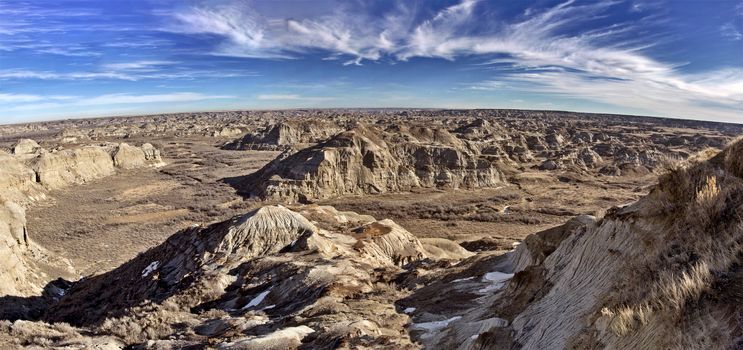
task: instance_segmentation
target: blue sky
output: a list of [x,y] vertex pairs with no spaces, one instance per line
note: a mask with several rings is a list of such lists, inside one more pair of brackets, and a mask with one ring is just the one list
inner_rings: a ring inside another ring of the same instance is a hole
[[412,1],[332,0],[159,1],[89,0],[26,1],[0,0],[0,124],[61,118],[209,110],[315,107],[409,107],[553,109],[678,117],[743,123],[743,0],[720,1],[642,0],[587,1],[425,0]]

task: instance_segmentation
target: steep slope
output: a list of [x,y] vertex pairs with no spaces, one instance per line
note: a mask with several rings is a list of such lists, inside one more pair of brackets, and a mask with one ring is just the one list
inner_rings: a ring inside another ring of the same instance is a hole
[[[143,348],[180,348],[188,346],[206,346],[225,349],[313,348],[368,347],[397,349],[416,348],[404,328],[409,318],[395,308],[394,301],[405,295],[406,291],[395,288],[393,281],[411,267],[424,261],[428,264],[429,247],[390,220],[378,221],[371,217],[348,212],[340,212],[330,207],[302,207],[296,212],[280,206],[266,206],[230,220],[203,228],[196,227],[179,232],[161,245],[151,249],[113,271],[76,282],[59,301],[51,304],[43,319],[48,322],[66,322],[94,333],[112,335],[121,345],[137,345]],[[460,248],[446,253],[436,252],[444,265],[470,254]]]
[[[424,344],[463,349],[496,348],[607,348],[719,349],[740,348],[741,334],[743,275],[740,268],[743,238],[743,142],[737,142],[710,160],[677,167],[659,179],[659,184],[648,196],[631,205],[612,209],[600,220],[582,216],[563,226],[531,236],[512,253],[477,260],[462,266],[400,303],[406,307],[416,307],[414,322],[449,321],[435,332],[416,335]],[[429,300],[435,292],[462,299],[463,308],[442,310]],[[454,277],[464,282],[451,283]]]
[[27,296],[37,294],[42,291],[43,287],[50,278],[46,273],[52,270],[69,278],[75,276],[69,263],[65,260],[57,258],[33,242],[29,236],[26,227],[25,210],[20,205],[4,200],[0,195],[0,260],[2,264],[0,271],[0,296]]
[[124,168],[151,166],[158,166],[163,163],[159,153],[152,145],[145,144],[141,148],[120,144],[115,147],[101,146],[87,146],[52,152],[47,151],[31,140],[20,140],[14,147],[15,154],[11,155],[0,151],[0,247],[0,257],[3,267],[0,271],[0,297],[9,295],[24,296],[39,294],[50,279],[49,274],[70,278],[77,277],[68,261],[54,256],[33,241],[26,229],[26,220],[24,207],[47,198],[48,191],[114,174],[117,167]]
[[427,135],[428,142],[422,142],[409,133],[406,140],[370,127],[360,126],[337,135],[325,142],[292,154],[286,153],[270,163],[256,173],[246,176],[239,184],[240,191],[263,198],[293,202],[302,202],[348,194],[373,194],[408,190],[419,187],[459,188],[492,187],[504,183],[503,176],[495,166],[479,156],[476,150],[469,148],[462,142],[454,137],[442,138],[449,140],[449,144],[429,142],[436,136],[444,134],[416,130],[417,135]]

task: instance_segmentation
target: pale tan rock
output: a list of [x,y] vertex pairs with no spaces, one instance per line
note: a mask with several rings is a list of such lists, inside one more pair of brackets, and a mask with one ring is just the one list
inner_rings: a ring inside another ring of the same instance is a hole
[[5,199],[19,203],[24,203],[36,201],[47,198],[41,185],[37,183],[36,173],[31,169],[27,167],[13,156],[0,151],[0,197],[4,197]]
[[125,143],[121,143],[115,148],[113,155],[113,162],[116,167],[124,169],[133,169],[151,166],[156,167],[164,165],[164,164],[159,151],[147,142],[140,147],[131,146]]
[[38,181],[47,188],[52,189],[62,188],[71,184],[81,184],[96,179],[114,174],[115,170],[114,163],[109,152],[100,147],[94,146],[86,146],[81,148],[69,149],[51,153],[45,153],[40,155],[32,161],[31,168],[36,172]]
[[33,154],[38,152],[42,150],[42,148],[36,141],[29,139],[20,139],[13,147],[13,154],[18,155],[29,154]]
[[[495,187],[505,182],[504,176],[494,165],[479,156],[476,150],[468,147],[460,141],[443,138],[453,144],[422,142],[417,139],[413,142],[395,142],[394,137],[369,127],[358,127],[352,130],[339,134],[319,145],[304,149],[293,154],[287,153],[273,161],[257,172],[245,177],[240,187],[243,191],[262,198],[294,202],[304,202],[350,194],[373,194],[403,191],[421,187],[460,188]],[[382,137],[391,137],[389,143]]]
[[288,120],[275,124],[270,125],[256,132],[249,133],[239,139],[225,145],[224,149],[235,149],[247,150],[251,149],[264,150],[276,150],[287,149],[294,145],[315,143],[323,141],[334,135],[344,130],[335,123],[317,119],[309,119],[303,120],[299,120]]

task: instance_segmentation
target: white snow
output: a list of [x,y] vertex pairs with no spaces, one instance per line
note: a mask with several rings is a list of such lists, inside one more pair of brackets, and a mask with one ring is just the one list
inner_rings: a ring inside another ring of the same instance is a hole
[[520,242],[513,242],[512,245],[512,247],[516,247],[520,245],[522,243]]
[[259,305],[265,298],[270,292],[271,288],[268,288],[268,289],[263,292],[262,292],[255,297],[247,304],[241,309],[243,310],[248,309],[248,308]]
[[512,278],[514,274],[503,273],[501,272],[496,271],[487,273],[483,277],[482,282],[490,283],[489,285],[477,291],[480,293],[488,293],[494,291],[500,290],[505,286],[506,282]]
[[295,327],[288,327],[262,336],[254,337],[249,337],[237,340],[238,341],[227,343],[222,343],[220,348],[247,348],[252,349],[259,348],[263,349],[266,348],[277,349],[284,348],[286,344],[301,343],[301,340],[309,334],[315,332],[312,328],[302,325]]
[[450,282],[452,283],[456,283],[470,280],[474,279],[474,276],[471,277],[456,279]]
[[413,307],[409,307],[403,310],[403,312],[407,314],[409,314],[415,311],[417,309]]
[[141,272],[142,277],[146,277],[156,270],[159,266],[159,261],[155,261],[151,263]]
[[456,316],[449,319],[440,321],[436,321],[420,323],[411,323],[411,329],[422,330],[426,332],[425,334],[420,337],[424,339],[433,336],[433,333],[438,331],[448,326],[452,322],[461,319],[461,316]]
[[272,305],[274,304],[267,306],[261,309],[262,310],[266,310],[274,308],[277,305]]

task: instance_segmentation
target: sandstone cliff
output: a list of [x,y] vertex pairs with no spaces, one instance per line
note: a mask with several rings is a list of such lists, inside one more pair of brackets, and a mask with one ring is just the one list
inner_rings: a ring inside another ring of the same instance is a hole
[[86,182],[114,174],[117,167],[130,169],[135,167],[156,166],[163,164],[159,152],[149,144],[137,147],[120,144],[115,147],[105,146],[86,146],[53,152],[49,152],[40,147],[34,141],[19,141],[14,148],[16,154],[12,155],[0,151],[0,247],[0,259],[4,268],[0,272],[0,296],[11,295],[30,295],[40,293],[49,277],[45,272],[52,268],[56,275],[75,276],[68,261],[56,257],[34,243],[26,229],[24,207],[33,203],[47,198],[48,191]]
[[57,273],[61,273],[68,278],[75,276],[72,268],[68,261],[55,257],[33,242],[27,233],[25,211],[20,205],[5,200],[0,197],[0,261],[2,261],[2,269],[0,269],[0,296],[26,296],[40,293],[45,285],[50,279],[46,272],[51,269]]
[[[245,177],[239,186],[243,192],[263,198],[293,202],[302,202],[348,194],[373,194],[408,190],[419,187],[460,188],[493,187],[504,183],[504,177],[494,164],[479,156],[478,152],[446,132],[418,131],[420,140],[410,133],[406,139],[368,127],[360,126],[337,135],[325,142],[292,154],[287,152],[257,172]],[[437,135],[443,135],[438,139],[444,139],[447,143],[435,142]]]

